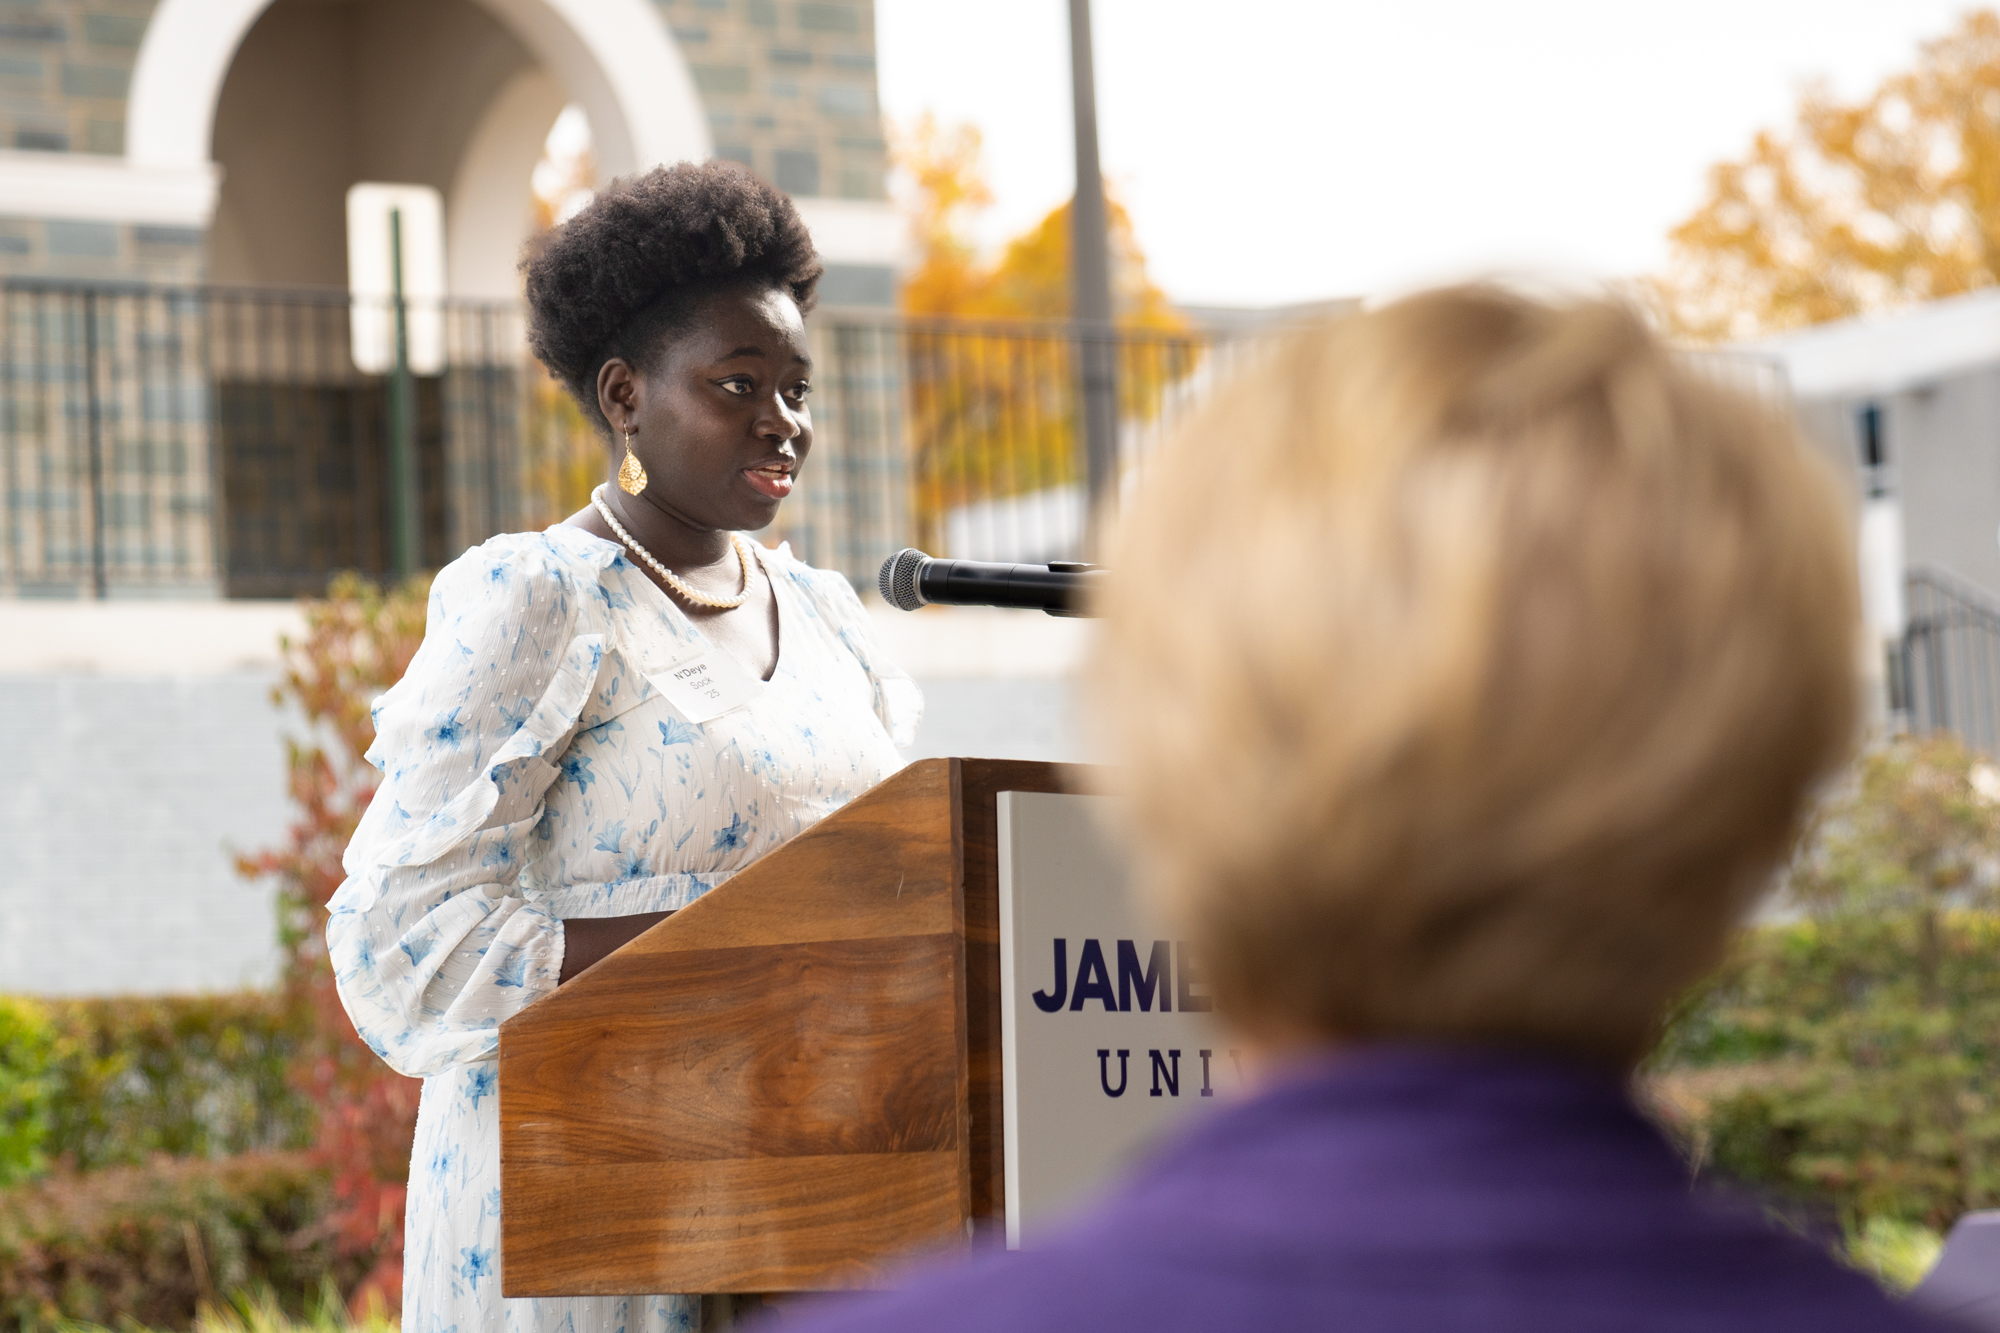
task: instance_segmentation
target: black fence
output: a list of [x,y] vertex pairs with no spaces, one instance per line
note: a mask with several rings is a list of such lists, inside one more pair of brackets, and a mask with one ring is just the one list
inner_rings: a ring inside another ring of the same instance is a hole
[[[807,559],[871,584],[883,555],[912,544],[942,557],[1031,562],[1082,557],[1090,506],[1079,386],[1084,339],[1062,323],[987,324],[836,312],[813,320],[815,445],[804,483],[774,530]],[[1243,338],[1226,344],[1192,331],[1125,329],[1111,339],[1119,396],[1118,450],[1120,481],[1130,484],[1168,433],[1255,344]]]
[[1890,665],[1890,705],[1906,729],[1920,734],[1938,731],[1955,733],[1970,747],[1990,755],[2000,755],[2000,606],[1985,594],[1937,570],[1918,569],[1906,581],[1906,629]]
[[[391,569],[386,308],[361,305],[344,292],[162,287],[17,279],[0,289],[0,483],[8,500],[0,543],[0,596],[316,595],[340,569],[382,577]],[[768,540],[789,540],[801,557],[868,582],[882,556],[906,544],[969,558],[1043,560],[1080,555],[1088,509],[1078,386],[1080,341],[1066,324],[974,325],[832,310],[813,317],[815,447],[799,488]],[[422,563],[433,568],[493,533],[544,526],[580,508],[607,470],[604,447],[572,405],[526,353],[522,311],[510,303],[409,306]],[[1250,344],[1218,345],[1191,330],[1159,329],[1117,333],[1120,477],[1129,481],[1164,434]]]
[[[283,596],[320,591],[335,570],[389,571],[387,378],[356,353],[388,312],[357,309],[346,294],[15,281],[0,293],[0,393],[5,393],[0,475],[9,499],[0,565],[0,586],[20,595],[89,596],[223,592],[235,596]],[[506,306],[461,305],[426,313],[427,372],[416,378],[416,449],[424,562],[435,565],[474,541],[518,523],[524,512],[519,478],[523,407],[519,314]]]

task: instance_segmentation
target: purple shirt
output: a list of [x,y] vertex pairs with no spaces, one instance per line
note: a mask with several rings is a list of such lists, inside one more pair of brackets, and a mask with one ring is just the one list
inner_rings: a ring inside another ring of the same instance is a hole
[[1058,1237],[1022,1253],[997,1252],[913,1278],[897,1290],[794,1309],[781,1327],[815,1333],[1074,1328],[1099,1333],[1144,1330],[1531,1331],[1835,1333],[1939,1328],[1810,1244],[1765,1225],[1754,1209],[1690,1185],[1688,1169],[1610,1075],[1544,1058],[1495,1051],[1383,1046],[1340,1052],[1238,1105],[1221,1109],[1135,1174]]

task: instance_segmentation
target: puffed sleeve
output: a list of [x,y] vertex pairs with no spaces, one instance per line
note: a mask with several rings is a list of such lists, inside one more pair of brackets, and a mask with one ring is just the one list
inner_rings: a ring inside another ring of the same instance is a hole
[[874,638],[868,616],[850,582],[839,572],[811,567],[791,556],[788,543],[776,552],[797,584],[809,592],[814,608],[847,651],[856,659],[874,687],[874,711],[897,747],[907,748],[914,743],[924,707],[922,692],[913,679],[889,659]]
[[361,1037],[394,1069],[415,1077],[495,1056],[498,1023],[556,988],[565,944],[561,921],[525,901],[516,884],[559,759],[593,690],[605,652],[603,635],[578,633],[581,598],[572,577],[531,538],[501,538],[469,552],[438,575],[429,599],[425,638],[403,679],[376,702],[376,738],[367,755],[384,777],[344,855],[346,880],[330,901],[327,942],[340,996]]

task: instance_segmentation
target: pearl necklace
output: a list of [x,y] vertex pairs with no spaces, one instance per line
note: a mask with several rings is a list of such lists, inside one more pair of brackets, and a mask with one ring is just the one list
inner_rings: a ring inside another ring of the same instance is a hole
[[744,606],[750,594],[752,557],[745,539],[738,532],[729,534],[741,567],[743,578],[743,590],[732,598],[718,598],[700,591],[675,574],[632,537],[603,501],[604,486],[600,485],[591,495],[592,504],[623,543],[665,581],[668,586],[685,601],[697,606],[721,610],[731,610]]

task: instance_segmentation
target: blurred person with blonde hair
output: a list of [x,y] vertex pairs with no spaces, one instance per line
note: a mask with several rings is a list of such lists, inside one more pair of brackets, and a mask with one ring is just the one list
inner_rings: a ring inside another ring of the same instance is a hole
[[1688,1167],[1632,1105],[1626,1084],[1675,998],[1709,969],[1789,852],[1813,793],[1847,758],[1857,721],[1857,598],[1845,506],[1784,412],[1685,363],[1617,302],[1547,303],[1489,286],[1423,294],[1300,336],[1217,395],[1161,457],[1106,555],[1112,576],[1092,684],[1144,885],[1205,953],[1218,1012],[1259,1054],[1256,1088],[1162,1152],[1054,1240],[831,1310],[811,1329],[1090,1329],[1893,1330],[1929,1325],[1805,1241],[1773,1230],[1751,1209],[1690,1186]]

